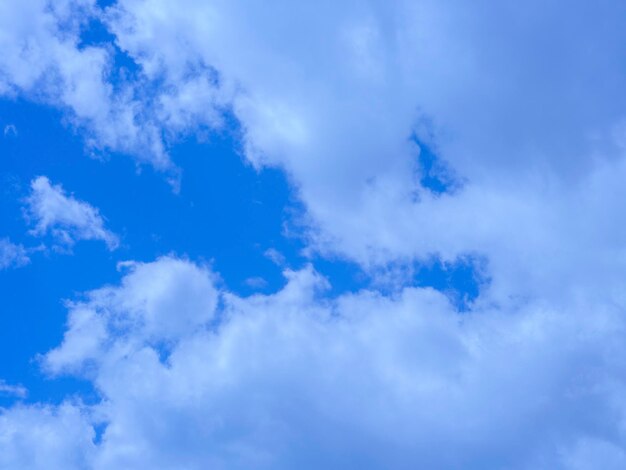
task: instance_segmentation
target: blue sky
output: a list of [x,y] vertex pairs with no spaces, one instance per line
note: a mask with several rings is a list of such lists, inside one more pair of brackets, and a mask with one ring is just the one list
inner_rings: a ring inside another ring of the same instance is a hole
[[[162,176],[149,168],[140,168],[122,155],[102,155],[97,158],[85,155],[84,140],[62,124],[62,114],[50,107],[17,100],[4,100],[2,104],[3,127],[14,126],[15,132],[9,132],[2,140],[2,173],[4,193],[2,200],[3,236],[33,250],[31,263],[21,268],[0,271],[6,292],[14,292],[3,306],[7,320],[2,331],[3,356],[13,358],[3,363],[2,378],[29,387],[28,401],[60,401],[70,392],[92,393],[89,384],[69,378],[49,378],[38,369],[37,355],[54,347],[62,339],[66,314],[64,301],[118,279],[117,263],[124,260],[150,261],[160,256],[174,254],[212,265],[226,289],[242,295],[275,292],[285,285],[281,267],[300,268],[312,260],[302,254],[305,245],[298,220],[303,209],[291,190],[285,174],[275,168],[255,170],[242,159],[238,143],[236,123],[226,132],[212,134],[204,141],[189,139],[172,147],[171,156],[182,171],[184,183],[176,194]],[[51,242],[27,233],[30,227],[24,209],[32,179],[45,174],[53,183],[62,183],[65,190],[99,208],[110,229],[121,236],[120,248],[111,253],[96,240],[78,243],[69,254],[48,249],[36,250],[41,244]],[[417,285],[434,285],[461,305],[475,297],[481,280],[468,261],[446,266],[432,258],[411,265],[411,282]],[[328,259],[317,256],[314,261],[316,269],[330,280],[333,295],[364,288],[372,279],[355,264],[335,256]],[[266,252],[271,248],[286,258],[278,265]],[[10,404],[16,397],[2,396],[4,403]],[[431,154],[426,164],[432,166],[433,158]],[[284,224],[293,225],[288,234]]]
[[626,467],[626,377],[623,210],[626,146],[624,6],[619,2],[571,3],[566,10],[555,2],[417,2],[256,2],[136,0],[28,0],[0,5],[0,335],[0,468],[263,468],[620,469]]

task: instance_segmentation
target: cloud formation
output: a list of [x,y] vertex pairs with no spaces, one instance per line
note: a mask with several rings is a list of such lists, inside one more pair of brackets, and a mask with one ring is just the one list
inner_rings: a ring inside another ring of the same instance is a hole
[[26,249],[22,245],[14,244],[7,238],[2,238],[0,241],[0,270],[7,269],[13,267],[22,267],[30,262]]
[[0,379],[0,395],[6,395],[13,396],[21,398],[25,398],[27,395],[27,390],[23,386],[19,385],[12,385],[8,384],[3,380]]
[[[65,468],[95,468],[346,468],[475,468],[566,469],[589,468],[603,461],[617,469],[626,462],[623,451],[625,407],[624,318],[620,309],[571,304],[567,312],[557,312],[537,302],[507,315],[488,307],[460,317],[443,295],[431,289],[406,288],[393,297],[368,290],[331,299],[323,295],[328,282],[310,267],[298,272],[286,272],[287,285],[277,293],[242,298],[216,288],[212,272],[183,259],[167,257],[148,264],[132,263],[120,284],[87,293],[85,300],[69,303],[69,322],[63,343],[43,358],[44,367],[52,374],[69,373],[90,379],[103,399],[93,406],[66,403],[57,407],[23,406],[3,411],[4,440],[0,440],[5,465],[23,468],[24,463],[59,458],[58,448],[67,450],[64,459],[76,459]],[[29,426],[48,429],[57,441],[54,447],[32,441],[29,456],[7,451]],[[97,443],[92,442],[94,424],[104,430]]]
[[[621,91],[626,71],[620,58],[624,53],[620,20],[626,12],[620,2],[603,2],[592,7],[578,1],[565,10],[555,3],[484,2],[482,9],[457,0],[446,4],[431,1],[378,3],[329,2],[296,8],[282,1],[246,3],[185,1],[182,7],[163,1],[120,0],[103,16],[121,48],[150,76],[156,74],[174,88],[185,86],[184,69],[198,70],[211,85],[197,99],[202,100],[214,86],[210,79],[217,70],[219,88],[225,93],[242,128],[246,156],[254,165],[279,165],[288,171],[307,210],[310,246],[315,249],[346,256],[367,267],[437,255],[448,261],[476,251],[489,259],[498,298],[550,293],[563,278],[574,289],[585,289],[588,283],[611,283],[613,269],[622,272],[621,243],[604,239],[621,223],[618,182],[624,177],[624,100]],[[456,174],[460,188],[452,194],[435,195],[420,185],[418,158],[426,143],[431,146]],[[200,115],[188,122],[198,127],[204,121]]]
[[[159,1],[121,0],[102,10],[92,2],[70,2],[51,9],[43,2],[31,4],[34,16],[12,2],[5,5],[6,44],[21,43],[28,37],[28,46],[2,59],[6,93],[53,97],[47,101],[70,109],[95,145],[124,151],[167,171],[173,171],[165,148],[178,137],[224,126],[222,112],[230,110],[242,126],[242,146],[249,161],[258,166],[280,166],[288,172],[306,209],[309,249],[348,257],[370,270],[390,262],[406,262],[435,255],[449,261],[474,252],[487,257],[493,274],[493,295],[502,300],[512,296],[549,295],[564,277],[572,290],[587,289],[587,284],[611,283],[614,271],[623,271],[620,243],[602,235],[614,232],[621,219],[616,193],[623,174],[624,132],[623,65],[624,41],[619,41],[624,6],[611,0],[591,7],[577,1],[566,11],[553,2],[527,2],[522,6],[486,1],[481,9],[457,0],[445,5],[429,0],[364,4],[348,1],[295,8],[280,1],[246,4],[186,0],[181,4]],[[458,187],[453,193],[435,194],[421,185],[419,157],[428,144],[452,171]],[[116,40],[113,44],[80,44],[88,20],[102,21]],[[115,58],[123,54],[137,69],[116,75]],[[43,78],[59,75],[49,87]]]
[[[5,92],[41,99],[68,109],[94,146],[122,151],[175,174],[165,148],[179,137],[224,126],[223,112],[230,111],[242,126],[242,146],[248,160],[258,166],[280,166],[288,172],[306,209],[307,240],[311,250],[348,257],[368,269],[435,255],[449,261],[475,252],[489,259],[494,282],[492,294],[502,300],[512,296],[549,295],[564,277],[572,290],[587,289],[587,284],[610,284],[614,271],[623,271],[620,241],[605,239],[621,222],[618,191],[623,172],[625,102],[621,92],[624,74],[621,24],[625,6],[611,0],[592,7],[578,1],[565,11],[556,4],[535,1],[522,5],[486,1],[481,9],[457,0],[446,5],[428,0],[375,3],[329,2],[299,9],[280,1],[246,4],[189,0],[177,4],[161,1],[121,0],[104,9],[89,1],[60,3],[52,9],[40,0],[27,7],[8,2],[4,7],[6,49],[12,51],[1,64]],[[428,145],[451,170],[458,187],[454,193],[435,194],[420,185],[420,155]],[[114,43],[81,43],[89,21],[102,21],[114,37]],[[134,67],[114,65],[121,55]],[[9,46],[26,42],[22,49]]]
[[52,235],[58,248],[71,248],[78,240],[100,240],[106,243],[109,250],[115,250],[119,244],[119,237],[105,228],[105,223],[98,209],[83,201],[77,200],[71,195],[67,195],[61,185],[52,185],[48,178],[40,175],[31,182],[31,192],[27,199],[25,212],[27,217],[34,227],[30,232],[32,235],[40,237],[48,234]]
[[[0,466],[76,468],[341,468],[620,469],[626,466],[625,256],[624,227],[626,126],[624,2],[559,2],[463,1],[320,2],[295,5],[291,2],[119,0],[103,10],[91,1],[32,1],[0,4],[0,47],[8,52],[0,58],[0,92],[62,107],[93,148],[125,152],[164,171],[174,172],[166,147],[178,138],[224,125],[226,111],[238,121],[244,158],[257,167],[276,166],[284,169],[305,208],[303,237],[308,251],[350,259],[372,274],[435,256],[446,262],[473,255],[485,260],[485,275],[492,281],[462,315],[437,291],[412,287],[400,276],[387,294],[375,289],[329,297],[328,282],[311,267],[285,273],[287,285],[275,294],[240,297],[222,289],[210,269],[170,255],[150,263],[130,262],[119,284],[94,290],[68,304],[68,325],[62,343],[42,357],[43,370],[55,376],[69,374],[89,379],[102,399],[95,404],[18,405],[0,413]],[[61,246],[83,239],[99,239],[113,250],[119,243],[96,209],[41,177],[34,180],[27,207],[37,235],[50,233]],[[420,158],[431,148],[453,189],[434,192],[424,184]],[[103,23],[113,39],[107,44],[82,44],[83,33],[91,20]],[[27,259],[18,245],[0,241],[0,268]],[[284,266],[282,255],[268,251],[267,257]],[[135,68],[114,65],[121,54]]]
[[3,2],[0,8],[0,48],[5,51],[0,59],[0,97],[25,97],[34,101],[59,107],[67,112],[70,121],[85,133],[87,147],[96,151],[114,151],[134,154],[139,161],[146,161],[164,171],[171,170],[171,164],[163,148],[158,129],[148,121],[141,119],[141,110],[133,95],[133,88],[122,83],[116,88],[110,82],[114,58],[111,46],[99,47],[81,43],[81,33],[96,17],[99,10],[94,0],[64,0],[51,2],[47,0],[30,0],[23,2]]
[[0,468],[23,468],[42,469],[46,468],[63,469],[84,469],[88,467],[93,445],[91,441],[94,436],[93,430],[82,414],[78,406],[68,403],[57,407],[47,406],[30,406],[17,405],[9,409],[3,409],[0,415]]

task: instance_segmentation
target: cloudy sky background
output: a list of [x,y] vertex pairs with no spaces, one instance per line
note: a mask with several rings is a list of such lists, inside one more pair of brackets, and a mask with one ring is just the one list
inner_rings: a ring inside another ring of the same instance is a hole
[[0,246],[0,468],[191,469],[397,468],[468,469],[626,469],[626,211],[626,33],[626,3],[614,0],[560,2],[552,1],[284,1],[149,0],[11,0],[0,3]]

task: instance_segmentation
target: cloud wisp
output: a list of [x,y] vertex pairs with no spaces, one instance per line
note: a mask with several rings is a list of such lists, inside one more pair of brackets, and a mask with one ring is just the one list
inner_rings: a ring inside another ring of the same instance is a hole
[[13,267],[20,267],[29,263],[30,261],[27,250],[21,245],[12,243],[8,238],[0,238],[0,270],[7,269]]
[[12,385],[7,383],[3,380],[0,379],[0,395],[7,395],[16,397],[21,398],[27,398],[28,392],[26,388],[20,385]]
[[26,204],[25,213],[27,218],[34,226],[30,233],[35,236],[40,237],[48,234],[53,237],[56,249],[70,249],[78,240],[99,240],[104,242],[109,250],[115,250],[119,245],[119,239],[117,235],[105,228],[105,222],[98,209],[83,201],[78,200],[72,195],[67,195],[61,185],[53,185],[47,177],[40,176],[31,181],[31,192],[25,200]]

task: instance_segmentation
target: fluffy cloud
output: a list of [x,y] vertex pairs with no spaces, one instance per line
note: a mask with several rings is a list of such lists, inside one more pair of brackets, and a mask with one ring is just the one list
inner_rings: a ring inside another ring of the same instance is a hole
[[36,406],[29,407],[20,405],[0,412],[0,467],[5,468],[42,469],[46,468],[63,469],[81,469],[88,468],[94,446],[92,442],[94,431],[79,406],[68,403],[56,407]]
[[[120,0],[103,11],[90,2],[2,4],[0,41],[10,53],[0,59],[0,92],[25,95],[67,108],[96,146],[129,152],[161,169],[172,169],[164,149],[175,138],[222,125],[220,112],[230,109],[241,125],[243,152],[252,165],[284,168],[305,205],[308,248],[351,258],[373,272],[390,263],[410,262],[434,254],[447,261],[468,254],[484,257],[491,284],[464,315],[456,312],[439,292],[396,285],[389,296],[373,290],[331,298],[324,295],[325,281],[312,268],[286,273],[288,285],[277,293],[241,298],[218,289],[211,271],[180,259],[164,258],[149,264],[131,263],[120,285],[97,290],[70,304],[65,340],[45,356],[43,365],[50,374],[78,374],[91,380],[103,399],[96,406],[20,407],[3,410],[0,446],[13,450],[18,440],[34,452],[0,452],[9,467],[35,466],[49,459],[63,468],[348,468],[623,468],[626,442],[624,276],[626,272],[623,207],[625,175],[624,4],[617,2],[559,4],[553,1],[413,2],[269,2]],[[62,239],[100,238],[112,248],[117,242],[94,209],[64,194],[45,179],[36,182],[59,205],[41,205],[35,232],[51,231]],[[428,146],[437,152],[455,185],[454,191],[435,194],[423,185],[419,161]],[[80,25],[97,16],[115,37],[115,46],[80,46]],[[113,80],[112,56],[123,52],[138,67],[136,74]],[[32,427],[61,441],[29,440]],[[90,439],[100,424],[106,425],[101,439]]]
[[48,354],[46,365],[51,371],[59,372],[69,367],[74,370],[87,360],[114,359],[110,349],[110,338],[122,333],[130,341],[118,352],[125,355],[127,347],[135,347],[145,342],[166,347],[168,343],[195,330],[209,322],[216,307],[217,295],[208,272],[184,261],[171,258],[164,258],[152,264],[124,263],[119,267],[130,269],[131,273],[124,278],[121,287],[104,288],[90,293],[88,302],[70,303],[69,329],[62,345]]
[[[92,407],[64,404],[58,408],[20,407],[4,411],[0,445],[5,461],[21,468],[38,456],[63,448],[64,468],[82,468],[88,455],[90,468],[341,468],[357,465],[361,468],[475,468],[566,469],[591,468],[601,462],[618,469],[624,459],[626,404],[623,399],[626,376],[623,316],[618,308],[573,303],[563,312],[538,302],[506,315],[488,307],[460,316],[442,294],[430,289],[406,288],[391,297],[370,290],[329,299],[324,294],[328,282],[309,267],[297,272],[286,272],[288,283],[279,293],[242,298],[216,288],[214,274],[187,261],[168,257],[146,264],[132,263],[120,284],[88,293],[84,300],[69,304],[69,325],[62,344],[44,357],[44,365],[51,373],[74,373],[90,379],[103,399]],[[46,430],[59,442],[25,440],[35,453],[6,452],[29,427]],[[98,440],[92,442],[94,425],[104,430]]]
[[[573,290],[595,291],[597,285],[613,284],[616,273],[624,273],[623,244],[606,236],[622,225],[619,182],[624,178],[624,99],[621,90],[626,71],[620,58],[625,50],[620,20],[626,12],[618,1],[591,7],[578,1],[565,10],[555,2],[482,2],[480,7],[462,2],[324,2],[296,8],[282,1],[245,3],[187,0],[175,6],[167,1],[119,0],[103,15],[119,46],[138,63],[146,77],[160,76],[172,90],[185,90],[188,69],[205,78],[204,92],[194,94],[207,110],[218,96],[229,102],[243,129],[243,143],[247,158],[256,165],[278,165],[286,169],[306,206],[310,247],[347,256],[367,267],[437,255],[448,260],[475,252],[489,258],[494,294],[501,302],[513,296],[551,295],[557,282]],[[419,156],[426,144],[435,149],[457,178],[457,191],[437,196],[420,185]],[[207,118],[190,112],[178,119],[172,100],[170,121],[199,127]]]
[[[103,10],[90,1],[61,3],[51,9],[45,1],[4,5],[6,49],[13,51],[2,60],[5,89],[31,96],[51,89],[49,101],[70,108],[96,146],[115,148],[172,171],[164,148],[181,136],[224,125],[220,113],[230,109],[241,125],[245,156],[256,166],[279,165],[288,172],[305,206],[310,248],[349,257],[367,268],[436,255],[449,261],[472,252],[488,258],[493,280],[493,295],[501,302],[513,296],[549,295],[563,278],[571,291],[596,289],[595,284],[611,284],[624,269],[622,244],[608,236],[621,222],[618,192],[623,173],[625,100],[621,91],[624,75],[621,21],[625,7],[616,1],[591,7],[580,1],[563,10],[556,2],[482,2],[480,7],[461,1],[446,2],[324,2],[296,8],[282,1],[246,3],[186,0],[175,5],[167,1],[120,0]],[[419,159],[428,143],[456,177],[456,191],[437,196],[422,186]],[[115,38],[115,44],[81,45],[81,35],[89,19],[102,20]],[[115,55],[124,54],[138,69],[121,73],[113,64]],[[8,46],[25,42],[23,49]]]
[[90,21],[96,20],[99,10],[95,0],[29,0],[17,2],[3,2],[0,6],[0,48],[4,51],[0,60],[0,97],[25,97],[35,101],[59,107],[66,111],[70,122],[85,132],[85,143],[93,150],[115,151],[133,154],[140,162],[148,162],[158,169],[172,173],[172,166],[163,146],[160,130],[145,115],[135,96],[137,87],[120,79],[113,85],[114,73],[126,74],[113,68],[115,56],[112,45],[97,46],[83,43],[82,36]]
[[30,262],[26,249],[21,245],[15,244],[5,237],[0,240],[0,270],[6,269],[12,267],[18,267],[26,265]]
[[26,217],[35,225],[30,234],[37,236],[42,236],[49,233],[53,236],[59,248],[70,247],[78,240],[103,240],[111,251],[119,245],[118,237],[104,227],[104,221],[98,210],[87,203],[76,199],[71,195],[66,195],[61,185],[52,185],[48,178],[43,175],[34,179],[31,183],[31,192],[26,201]]

